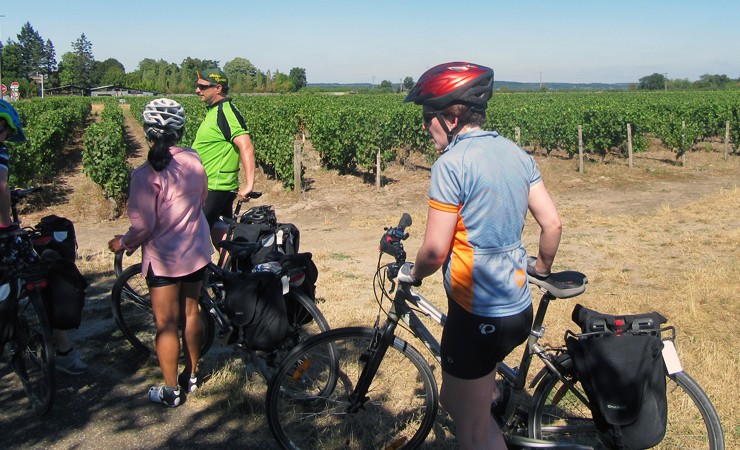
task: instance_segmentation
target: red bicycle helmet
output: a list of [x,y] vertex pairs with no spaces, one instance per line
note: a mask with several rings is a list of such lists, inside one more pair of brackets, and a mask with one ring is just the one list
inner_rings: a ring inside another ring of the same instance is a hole
[[473,110],[485,110],[492,93],[494,73],[491,68],[465,62],[451,62],[438,65],[423,73],[414,87],[404,100],[404,102],[413,102],[418,105],[422,105],[440,111],[453,104],[462,104],[470,106]]

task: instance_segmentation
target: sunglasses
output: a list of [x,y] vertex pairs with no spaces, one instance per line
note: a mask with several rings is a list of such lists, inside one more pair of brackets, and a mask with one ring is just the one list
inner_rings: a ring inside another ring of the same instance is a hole
[[196,85],[195,89],[199,89],[202,91],[204,91],[211,88],[217,86],[212,84],[206,84],[208,85],[196,83]]
[[8,133],[12,132],[12,128],[6,122],[2,120],[0,120],[0,133],[2,133],[6,131],[10,132]]
[[422,116],[423,114],[423,120],[424,124],[428,126],[433,119],[437,117],[438,111],[423,111]]

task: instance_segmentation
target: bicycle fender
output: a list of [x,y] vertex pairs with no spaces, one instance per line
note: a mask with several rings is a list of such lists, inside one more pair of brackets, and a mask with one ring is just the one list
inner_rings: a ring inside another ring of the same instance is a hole
[[531,382],[529,386],[530,389],[534,389],[535,387],[544,376],[549,372],[550,372],[548,368],[547,367],[543,367],[536,375]]

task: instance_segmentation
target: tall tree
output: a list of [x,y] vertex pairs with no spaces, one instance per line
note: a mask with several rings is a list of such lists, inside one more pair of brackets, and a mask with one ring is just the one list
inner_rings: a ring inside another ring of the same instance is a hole
[[44,45],[44,55],[42,65],[42,72],[40,73],[47,75],[49,86],[58,86],[59,77],[57,71],[57,65],[55,48],[51,40],[48,39]]
[[21,47],[16,43],[9,41],[2,49],[2,64],[0,76],[2,76],[2,83],[8,85],[13,81],[19,81],[19,79],[24,78],[23,73]]
[[667,80],[663,74],[657,73],[653,74],[639,79],[638,89],[643,90],[656,90],[665,89],[666,84]]
[[73,85],[82,86],[81,75],[80,75],[82,64],[80,56],[72,52],[67,52],[63,54],[58,66],[59,80],[60,85]]
[[291,92],[296,90],[294,86],[291,78],[286,74],[276,71],[269,91],[283,93]]
[[296,92],[306,86],[307,83],[306,72],[305,68],[295,67],[290,70],[289,74],[289,78],[290,78],[293,84],[293,88]]
[[70,65],[65,64],[65,68],[69,73],[74,81],[69,84],[75,84],[84,87],[92,87],[93,81],[94,57],[92,51],[92,44],[87,38],[83,32],[80,37],[72,45],[74,58],[68,58]]
[[33,29],[30,23],[26,22],[22,27],[17,37],[21,55],[21,60],[20,75],[26,78],[43,72],[45,59],[44,50],[44,41],[37,31]]
[[249,92],[254,91],[256,84],[257,69],[248,59],[237,57],[225,64],[223,70],[229,79],[230,89],[231,92]]
[[410,91],[415,86],[415,82],[414,82],[412,77],[408,76],[404,78],[402,85],[404,91]]
[[114,58],[110,58],[95,65],[95,74],[94,78],[99,85],[124,85],[125,70],[123,64]]
[[734,84],[733,80],[726,75],[714,74],[705,74],[700,76],[700,78],[696,83],[695,81],[695,86],[700,89],[709,89],[716,90],[725,89],[732,86]]

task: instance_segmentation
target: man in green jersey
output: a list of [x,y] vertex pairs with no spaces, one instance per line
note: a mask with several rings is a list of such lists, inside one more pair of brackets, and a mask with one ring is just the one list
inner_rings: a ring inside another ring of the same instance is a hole
[[[198,153],[203,163],[208,180],[208,196],[203,210],[212,232],[214,243],[222,238],[226,230],[222,227],[216,226],[219,216],[231,216],[233,202],[236,196],[248,202],[248,194],[254,190],[255,166],[254,147],[242,116],[233,104],[230,98],[226,97],[229,89],[227,76],[219,69],[213,68],[198,73],[195,92],[206,105],[208,109],[207,113],[198,130],[192,146]],[[239,160],[245,169],[245,183],[239,187]]]

